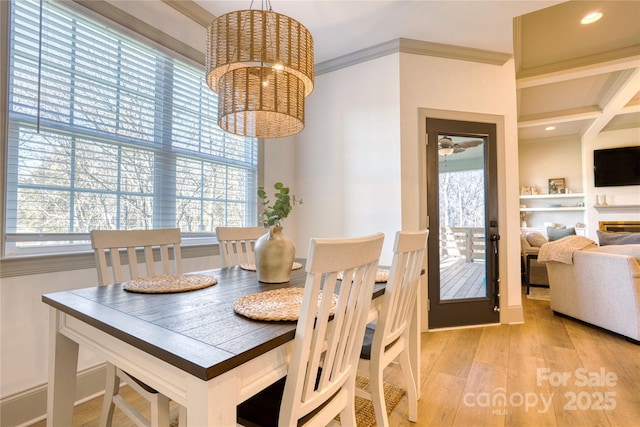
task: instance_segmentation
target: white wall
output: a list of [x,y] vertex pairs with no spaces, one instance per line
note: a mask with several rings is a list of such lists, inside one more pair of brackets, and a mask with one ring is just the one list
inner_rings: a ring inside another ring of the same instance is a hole
[[297,181],[296,155],[297,147],[295,136],[284,138],[264,140],[263,183],[265,190],[269,195],[269,200],[273,201],[275,192],[274,184],[280,182],[290,188],[290,194],[295,195],[297,199],[301,197],[303,201],[302,205],[296,205],[288,217],[282,222],[284,234],[293,241],[296,248],[296,257],[303,257],[306,252],[306,245],[297,242],[297,224],[298,218],[303,217],[308,209],[308,200],[303,192],[299,188]]
[[296,247],[300,256],[306,256],[309,238],[314,237],[358,236],[381,232],[386,235],[381,262],[388,265],[391,261],[394,233],[401,228],[400,136],[399,75],[398,55],[394,54],[315,77],[315,90],[306,100],[306,128],[296,137],[296,192],[303,197],[304,203],[296,213],[297,231]]
[[584,190],[582,161],[580,161],[582,151],[580,138],[576,136],[571,138],[542,140],[521,142],[519,146],[519,181],[521,186],[536,186],[542,195],[548,193],[548,179],[555,178],[565,178],[566,188],[571,189],[573,193],[582,193]]

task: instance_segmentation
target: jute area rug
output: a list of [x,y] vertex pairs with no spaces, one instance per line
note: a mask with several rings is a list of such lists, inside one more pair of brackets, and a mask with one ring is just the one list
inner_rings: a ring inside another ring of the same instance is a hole
[[[371,401],[360,397],[355,397],[356,415],[357,427],[372,427],[377,426],[373,404]],[[388,416],[401,399],[405,392],[404,390],[385,382],[384,385],[384,394],[387,414]],[[356,376],[356,387],[370,392],[370,382],[368,377],[360,376]]]
[[550,299],[549,287],[530,287],[529,292],[527,296],[528,299],[542,300],[549,301]]
[[[377,425],[376,422],[374,408],[372,402],[366,399],[359,397],[355,397],[356,415],[356,419],[358,427],[373,427]],[[384,391],[387,415],[391,413],[406,391],[388,383],[384,383]],[[356,387],[369,391],[370,391],[370,385],[369,378],[358,375],[356,379]],[[178,419],[177,417],[171,420],[170,427],[178,427]]]

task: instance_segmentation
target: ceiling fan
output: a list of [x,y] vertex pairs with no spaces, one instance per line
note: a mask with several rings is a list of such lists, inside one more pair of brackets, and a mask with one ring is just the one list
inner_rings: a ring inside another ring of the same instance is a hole
[[472,140],[454,143],[452,139],[448,137],[444,137],[439,140],[438,145],[438,151],[439,155],[446,156],[453,154],[459,153],[464,151],[468,148],[475,147],[482,144],[484,142],[481,140]]

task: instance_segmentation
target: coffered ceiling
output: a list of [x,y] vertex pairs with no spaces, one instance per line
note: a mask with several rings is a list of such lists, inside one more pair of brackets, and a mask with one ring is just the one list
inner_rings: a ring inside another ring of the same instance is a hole
[[[482,1],[415,1],[393,0],[387,1],[271,0],[273,11],[293,17],[305,25],[314,36],[316,65],[395,39],[404,38],[512,54],[515,59],[517,83],[519,131],[519,141],[553,138],[592,136],[607,130],[633,127],[640,128],[640,1]],[[181,11],[206,27],[212,18],[234,10],[267,7],[268,1],[162,0],[165,4]],[[592,11],[603,12],[602,20],[587,26],[578,23],[583,16]],[[544,130],[553,125],[555,130]]]
[[[570,136],[594,136],[603,131],[626,128],[640,128],[640,1],[570,1],[523,15],[515,20],[515,50],[519,111],[519,140],[526,140]],[[597,22],[587,25],[580,24],[580,20],[587,14],[595,11],[603,12],[603,17]],[[546,127],[556,127],[547,132]]]

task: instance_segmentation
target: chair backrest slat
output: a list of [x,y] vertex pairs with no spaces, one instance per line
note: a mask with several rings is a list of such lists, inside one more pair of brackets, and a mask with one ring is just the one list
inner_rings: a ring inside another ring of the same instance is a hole
[[[123,280],[122,266],[119,249],[115,247],[113,248],[109,248],[108,251],[112,265],[112,268],[114,276],[114,281],[117,282]],[[104,275],[108,274],[109,269],[107,269],[99,275],[105,277]],[[127,253],[127,260],[129,256]],[[104,284],[109,283],[108,281]]]
[[[145,265],[147,269],[146,276],[151,276],[155,275],[155,270],[153,254],[153,248],[147,245],[144,249],[144,255]],[[161,261],[164,267],[165,258],[163,258],[164,254],[163,246],[158,247],[160,251]],[[136,263],[131,264],[135,265]]]
[[428,234],[428,230],[414,232],[407,232],[401,231],[397,233],[394,245],[394,255],[382,305],[376,327],[372,348],[383,348],[392,343],[408,330],[408,326],[415,306],[426,249]]
[[[181,242],[181,236],[179,227],[169,229],[141,230],[91,230],[91,240],[96,259],[96,265],[98,272],[99,284],[104,285],[156,274],[182,274],[182,267],[180,246]],[[153,253],[154,249],[159,250],[160,257],[161,273],[156,273],[155,263]],[[137,250],[143,249],[144,271],[139,267]],[[125,269],[120,259],[124,254],[128,268],[128,277],[124,275]],[[109,269],[107,261],[107,253],[111,261],[111,269]],[[173,260],[171,257],[170,248],[173,253]]]
[[[328,405],[313,415],[315,425],[325,425],[338,414],[346,415],[347,405],[354,405],[357,361],[362,343],[384,236],[379,232],[371,236],[349,239],[311,239],[306,267],[307,277],[304,290],[301,312],[297,327],[280,413],[279,425],[295,425],[300,418],[309,414],[330,400],[336,404]],[[333,315],[329,315],[334,303],[334,293],[338,296]],[[338,281],[338,273],[344,271],[343,279]],[[355,411],[352,416],[355,423]]]
[[268,232],[263,227],[216,227],[216,233],[219,244],[221,258],[223,267],[229,267],[246,263],[255,263],[254,249],[256,240]]
[[[137,257],[136,248],[133,246],[129,246],[126,248],[127,258],[127,265],[129,266],[130,276],[131,279],[135,279],[141,277],[139,266],[137,261]],[[147,251],[144,247],[144,254],[145,263],[148,271],[148,262]],[[147,271],[144,275],[146,276],[154,274]],[[118,252],[118,248],[114,248],[113,251]],[[121,272],[123,269],[121,267]]]

